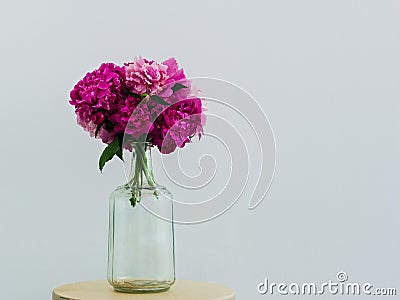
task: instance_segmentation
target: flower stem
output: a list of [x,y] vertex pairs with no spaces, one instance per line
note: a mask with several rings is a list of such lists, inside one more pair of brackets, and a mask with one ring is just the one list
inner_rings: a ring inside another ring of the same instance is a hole
[[[153,179],[153,175],[148,162],[146,155],[146,143],[134,143],[133,148],[134,154],[134,158],[133,163],[134,163],[133,177],[131,181],[132,195],[130,199],[131,205],[134,206],[140,201],[141,195],[141,190],[144,184],[143,179],[145,178],[147,183],[151,188],[155,188],[155,183]],[[158,197],[157,191],[154,191],[154,196]]]

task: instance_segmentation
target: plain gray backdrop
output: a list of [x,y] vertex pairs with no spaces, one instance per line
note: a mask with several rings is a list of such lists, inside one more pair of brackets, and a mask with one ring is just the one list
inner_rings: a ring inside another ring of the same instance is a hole
[[[269,117],[276,136],[278,165],[275,180],[265,201],[254,211],[247,210],[247,199],[242,199],[227,213],[213,221],[198,225],[176,227],[177,249],[177,278],[223,283],[235,289],[238,299],[279,298],[283,296],[260,296],[256,286],[266,277],[275,282],[323,282],[335,278],[337,271],[347,271],[350,281],[371,283],[378,287],[400,287],[399,235],[400,115],[400,2],[396,1],[172,1],[38,1],[3,1],[0,12],[1,52],[1,137],[0,268],[0,299],[49,299],[52,288],[68,282],[106,278],[108,194],[125,180],[119,162],[112,161],[101,176],[97,168],[97,160],[104,146],[97,140],[92,139],[76,125],[73,110],[68,103],[69,91],[77,80],[104,61],[125,62],[139,55],[160,60],[174,55],[189,75],[220,78],[239,85],[255,97]],[[193,193],[192,197],[201,199],[201,193]]]

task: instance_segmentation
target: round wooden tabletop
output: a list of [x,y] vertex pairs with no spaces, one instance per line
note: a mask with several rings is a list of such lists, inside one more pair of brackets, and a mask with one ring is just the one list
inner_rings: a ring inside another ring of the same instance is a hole
[[116,292],[113,289],[106,281],[98,280],[100,281],[91,281],[74,283],[61,286],[54,289],[52,299],[55,300],[138,300],[142,299],[163,300],[235,300],[235,295],[234,291],[227,287],[220,285],[202,282],[186,281],[177,281],[168,291],[159,293],[137,294],[131,294]]

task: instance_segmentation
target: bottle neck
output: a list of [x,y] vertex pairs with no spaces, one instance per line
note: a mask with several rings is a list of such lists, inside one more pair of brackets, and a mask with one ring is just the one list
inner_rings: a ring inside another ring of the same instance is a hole
[[131,170],[129,180],[129,185],[132,187],[154,187],[155,185],[152,166],[151,149],[149,143],[141,142],[141,143],[135,141],[132,145],[132,155]]

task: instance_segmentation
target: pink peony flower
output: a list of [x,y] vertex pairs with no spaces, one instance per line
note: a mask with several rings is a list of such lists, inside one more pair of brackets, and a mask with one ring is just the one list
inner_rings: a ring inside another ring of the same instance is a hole
[[134,93],[140,94],[149,93],[147,94],[153,93],[158,90],[161,86],[165,84],[168,76],[167,72],[168,66],[163,64],[160,64],[154,61],[141,58],[142,57],[135,57],[134,62],[125,64],[127,85],[131,88]]
[[175,58],[170,58],[165,61],[162,64],[167,66],[167,73],[168,77],[165,83],[167,84],[175,82],[178,82],[186,79],[183,69],[179,69],[176,61]]

